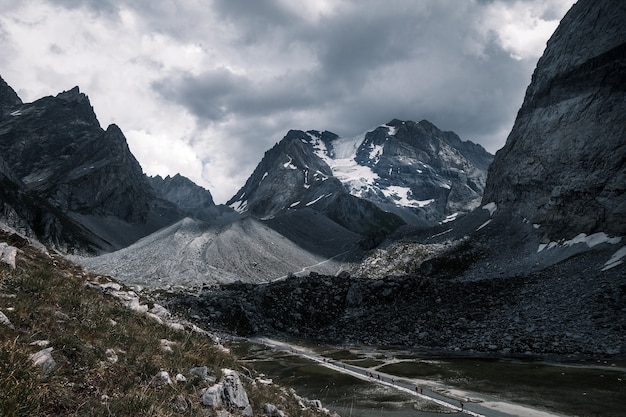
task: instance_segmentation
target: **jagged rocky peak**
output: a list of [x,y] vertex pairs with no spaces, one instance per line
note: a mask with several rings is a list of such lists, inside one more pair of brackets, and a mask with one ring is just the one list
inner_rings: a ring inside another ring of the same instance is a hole
[[270,217],[287,208],[292,204],[301,200],[302,196],[310,189],[311,185],[324,181],[333,175],[329,166],[313,153],[309,141],[309,133],[297,130],[290,130],[284,138],[265,153],[261,161],[245,184],[227,204],[241,213],[246,212],[263,218]]
[[83,93],[81,93],[79,88],[80,87],[76,86],[71,89],[60,93],[56,97],[56,98],[67,101],[71,101],[80,102],[88,101],[88,97]]
[[494,157],[479,145],[462,141],[455,133],[443,131],[424,119],[419,123],[395,119],[357,138],[339,139],[331,143],[332,154],[353,160],[360,168],[358,176],[352,176],[348,173],[355,170],[344,162],[331,164],[335,173],[353,195],[372,201],[383,209],[400,215],[405,221],[426,226],[435,224],[449,215],[470,211],[479,204],[486,178],[486,169]]
[[5,81],[1,76],[0,79],[0,117],[2,117],[2,114],[22,104],[22,101],[16,93]]
[[181,207],[188,206],[214,206],[215,204],[210,191],[196,184],[188,178],[176,173],[172,178],[169,175],[164,178],[159,175],[148,178],[152,187],[156,190],[159,196],[175,203]]
[[539,60],[513,128],[504,147],[497,154],[489,172],[483,203],[496,202],[500,213],[508,212],[537,224],[540,232],[550,239],[570,238],[581,233],[605,232],[614,235],[626,236],[626,97],[626,19],[626,3],[621,1],[599,0],[580,0],[568,12],[551,38],[543,55]]

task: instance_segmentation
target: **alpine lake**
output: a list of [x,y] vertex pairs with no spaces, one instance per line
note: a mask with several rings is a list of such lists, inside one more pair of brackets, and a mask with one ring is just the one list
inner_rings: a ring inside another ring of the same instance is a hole
[[[559,415],[572,416],[626,416],[626,361],[595,360],[558,361],[533,358],[502,358],[478,356],[447,356],[399,350],[352,346],[332,346],[297,340],[283,341],[304,348],[327,360],[361,367],[374,373],[378,372],[394,375],[401,382],[412,384],[417,383],[441,393],[469,392],[474,399],[485,395],[492,401],[512,402]],[[389,386],[378,384],[330,369],[322,364],[288,350],[281,350],[245,339],[235,339],[225,344],[245,364],[279,385],[294,388],[300,396],[321,401],[324,407],[345,417],[392,417],[460,415],[459,411],[420,398]]]

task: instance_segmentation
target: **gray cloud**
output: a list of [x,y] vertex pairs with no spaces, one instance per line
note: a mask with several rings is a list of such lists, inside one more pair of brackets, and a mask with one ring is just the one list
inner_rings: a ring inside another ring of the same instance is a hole
[[[75,11],[88,11],[90,17],[107,21],[101,28],[114,27],[145,35],[134,45],[122,45],[137,50],[126,54],[125,65],[114,70],[148,71],[147,96],[159,101],[154,107],[181,110],[180,120],[192,119],[196,126],[173,129],[167,133],[185,132],[185,141],[204,163],[204,170],[218,159],[226,174],[206,179],[215,187],[221,187],[227,176],[231,188],[220,190],[221,195],[234,195],[233,177],[241,186],[267,149],[292,129],[330,130],[340,135],[354,135],[396,118],[408,120],[428,119],[443,130],[451,130],[494,151],[503,145],[521,102],[540,51],[524,59],[513,59],[492,28],[484,27],[484,12],[493,6],[525,5],[538,11],[540,19],[557,19],[563,14],[563,4],[572,0],[515,0],[481,0],[461,2],[457,0],[389,0],[349,0],[328,2],[332,7],[317,14],[308,10],[314,3],[303,0],[297,6],[285,0],[250,1],[244,0],[216,0],[197,2],[162,0],[136,0],[129,2],[114,0],[46,0],[60,7]],[[70,46],[50,39],[49,54],[62,53]],[[168,40],[152,42],[164,48],[141,50],[142,42],[159,36]],[[198,60],[186,62],[183,50],[192,47],[197,48]],[[127,79],[125,86],[133,89],[133,79]],[[171,115],[158,114],[159,121]],[[215,149],[226,149],[217,157]],[[150,130],[152,126],[133,127]],[[1,49],[12,53],[5,44]],[[95,98],[98,92],[88,91]]]
[[[201,119],[211,122],[221,121],[228,115],[235,115],[240,124],[259,117],[286,121],[271,136],[283,135],[289,128],[313,128],[334,130],[341,134],[354,134],[395,118],[418,120],[427,118],[443,129],[454,130],[463,138],[482,142],[493,151],[504,142],[505,137],[493,137],[511,124],[529,79],[530,63],[516,61],[492,43],[485,43],[482,55],[469,53],[466,44],[479,9],[454,2],[430,2],[427,7],[412,7],[415,2],[398,2],[396,9],[376,2],[355,9],[353,14],[332,16],[314,23],[286,17],[286,13],[270,2],[267,8],[256,2],[254,9],[244,8],[240,2],[216,2],[221,17],[236,25],[241,25],[246,39],[254,39],[258,48],[280,47],[297,41],[300,48],[311,52],[314,63],[307,71],[290,71],[289,54],[279,55],[286,61],[277,63],[275,76],[271,79],[255,79],[236,75],[225,70],[209,70],[197,76],[186,74],[156,82],[155,88],[164,98],[177,102]],[[236,129],[248,143],[265,148],[269,139],[256,139],[257,129]],[[320,126],[298,126],[292,124],[303,117],[284,118],[285,113],[308,113],[308,120],[320,122]],[[280,25],[269,34],[265,29],[274,25]]]

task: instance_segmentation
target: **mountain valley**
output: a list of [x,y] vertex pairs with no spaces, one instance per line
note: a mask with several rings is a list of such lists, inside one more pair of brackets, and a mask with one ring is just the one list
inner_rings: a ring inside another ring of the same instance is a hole
[[[493,156],[481,146],[425,121],[393,120],[355,137],[341,137],[329,131],[291,130],[266,153],[241,188],[224,205],[216,205],[210,192],[182,176],[145,176],[118,126],[101,127],[87,96],[76,88],[26,104],[0,77],[0,313],[8,320],[17,317],[4,305],[15,297],[28,299],[28,285],[16,285],[16,274],[28,274],[29,259],[38,259],[48,268],[57,267],[62,256],[62,271],[84,289],[86,276],[106,294],[117,287],[143,298],[146,311],[160,305],[190,326],[209,330],[223,338],[264,336],[341,346],[404,349],[426,355],[511,358],[517,360],[626,360],[626,26],[626,3],[604,0],[580,0],[572,7],[550,39],[534,73],[506,144]],[[15,327],[1,327],[12,338],[28,327],[25,313]],[[72,317],[80,314],[83,302],[72,301]],[[19,295],[3,297],[7,287]]]

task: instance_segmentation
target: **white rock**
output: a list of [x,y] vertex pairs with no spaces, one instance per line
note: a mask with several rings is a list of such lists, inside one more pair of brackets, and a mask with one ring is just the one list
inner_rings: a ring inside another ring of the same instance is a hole
[[175,330],[180,331],[184,331],[185,329],[184,325],[183,325],[179,323],[171,322],[166,322],[167,326]]
[[158,316],[162,319],[165,320],[170,318],[171,317],[171,313],[164,307],[158,304],[154,304],[153,308],[151,310],[150,308],[150,313],[154,314]]
[[11,246],[4,242],[0,242],[0,262],[4,263],[8,265],[13,269],[15,269],[16,256],[18,249],[15,247]]
[[109,348],[109,349],[106,350],[105,355],[106,357],[109,362],[114,363],[118,362],[118,356],[114,349]]
[[157,378],[164,384],[171,385],[173,385],[173,382],[169,375],[170,374],[166,371],[161,371],[157,374]]
[[123,288],[122,287],[120,284],[113,282],[106,282],[108,283],[100,284],[100,286],[101,288],[106,290],[107,289],[111,289],[115,291],[119,291]]
[[163,324],[163,320],[157,315],[150,312],[146,312],[145,314],[146,316],[147,317],[155,321],[160,324]]
[[13,325],[8,318],[4,313],[0,311],[0,324],[2,324],[10,328],[10,329],[14,329],[14,327]]
[[169,352],[169,353],[173,352],[173,351],[172,347],[178,344],[177,343],[177,342],[170,341],[166,339],[160,339],[160,341],[161,349],[165,352]]
[[175,378],[176,382],[187,382],[187,378],[183,375],[179,373],[178,373]]
[[37,352],[31,355],[30,354],[30,358],[35,365],[41,367],[43,371],[47,373],[51,371],[56,367],[56,363],[51,354],[53,347],[48,347]]

